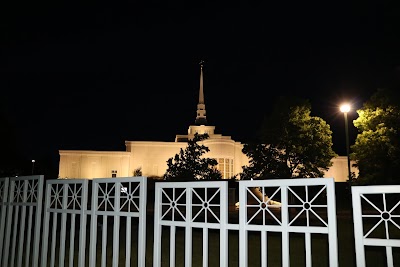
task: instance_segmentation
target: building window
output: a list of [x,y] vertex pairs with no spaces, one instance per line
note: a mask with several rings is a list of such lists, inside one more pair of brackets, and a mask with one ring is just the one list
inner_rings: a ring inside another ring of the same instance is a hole
[[117,170],[113,170],[111,171],[112,175],[112,179],[113,178],[117,177]]
[[217,169],[221,172],[223,180],[224,179],[228,179],[232,177],[233,175],[233,159],[223,158],[218,158],[217,161],[218,162]]

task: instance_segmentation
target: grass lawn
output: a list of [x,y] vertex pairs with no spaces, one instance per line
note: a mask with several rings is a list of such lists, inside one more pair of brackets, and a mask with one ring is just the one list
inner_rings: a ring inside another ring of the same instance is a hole
[[[338,243],[338,256],[339,266],[347,267],[356,266],[355,261],[355,250],[352,217],[338,217],[337,221]],[[326,235],[318,234],[312,234],[312,250],[313,266],[329,266],[328,257],[328,241]],[[291,266],[305,266],[304,238],[304,234],[290,234],[290,260]],[[268,233],[268,250],[262,253],[267,253],[268,257],[268,266],[282,266],[281,255],[281,237],[280,233]],[[248,253],[248,266],[260,266],[261,253],[260,248],[260,234],[257,232],[249,232],[248,244],[249,248]],[[209,230],[209,262],[208,266],[219,266],[219,234],[217,230]],[[239,266],[239,236],[238,231],[229,230],[229,266]],[[202,229],[193,229],[193,240],[192,267],[202,266]],[[367,248],[366,252],[367,266],[382,267],[386,266],[385,249],[377,248]],[[175,266],[184,266],[185,237],[183,228],[177,228],[175,252],[176,250]],[[153,221],[148,217],[147,230],[146,253],[146,266],[153,266]],[[168,227],[163,229],[162,244],[162,266],[169,266],[169,251],[170,241]],[[124,224],[121,220],[119,260],[119,266],[125,266],[125,251]],[[112,256],[112,224],[108,226],[107,251],[107,266],[111,266]],[[137,266],[137,247],[135,233],[137,229],[133,229],[131,252],[131,266]],[[100,266],[101,256],[101,243],[100,229],[97,243],[98,249],[96,266]],[[394,250],[395,266],[400,266],[400,250]],[[87,248],[86,255],[88,255],[88,246]]]
[[[337,230],[338,234],[338,254],[339,266],[356,266],[355,261],[356,260],[353,230],[353,223],[351,218],[341,218],[337,220],[338,226]],[[312,238],[312,250],[313,266],[329,266],[328,257],[328,241],[326,235],[318,234],[314,234]],[[305,266],[304,239],[304,234],[290,234],[290,260],[291,266]],[[281,237],[280,233],[272,233],[268,235],[268,266],[282,266],[281,255]],[[260,248],[260,234],[255,232],[250,232],[249,237],[248,266],[260,266],[261,253]],[[385,250],[381,248],[366,248],[366,256],[367,266],[381,267],[387,267],[386,263]],[[239,238],[238,231],[230,231],[229,238],[229,266],[239,266]],[[219,266],[219,239],[218,232],[214,231],[210,231],[209,244],[209,266]],[[193,230],[193,257],[192,266],[202,266],[202,231]],[[176,251],[176,266],[184,266],[184,231],[178,229]],[[162,257],[162,266],[169,266],[169,261],[168,252],[169,243],[168,232],[162,239],[164,251]],[[146,266],[152,266],[152,250],[153,240],[150,238],[152,229],[148,229],[147,249]],[[400,250],[394,250],[395,266],[400,266]]]

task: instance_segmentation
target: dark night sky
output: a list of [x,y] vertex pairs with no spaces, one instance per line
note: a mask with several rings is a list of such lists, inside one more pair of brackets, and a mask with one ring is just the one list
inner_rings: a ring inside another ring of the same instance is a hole
[[[389,86],[395,82],[399,64],[400,44],[396,22],[398,10],[385,3],[325,2],[317,5],[300,1],[301,4],[267,4],[244,8],[205,6],[194,9],[156,5],[152,8],[96,2],[76,4],[57,2],[39,2],[4,7],[0,9],[1,45],[0,75],[1,101],[0,113],[10,125],[19,149],[30,166],[30,159],[37,159],[38,165],[58,173],[58,149],[103,150],[125,150],[124,140],[173,141],[176,134],[185,134],[195,118],[199,84],[199,60],[205,60],[204,75],[205,104],[209,123],[216,126],[216,133],[232,136],[234,140],[245,142],[254,138],[255,134],[276,96],[294,94],[310,100],[312,107],[312,115],[320,117],[331,125],[335,152],[345,154],[343,115],[338,113],[338,105],[346,99],[359,109],[378,87]],[[356,135],[355,128],[350,124],[351,143]],[[357,117],[354,111],[348,118],[352,120]]]

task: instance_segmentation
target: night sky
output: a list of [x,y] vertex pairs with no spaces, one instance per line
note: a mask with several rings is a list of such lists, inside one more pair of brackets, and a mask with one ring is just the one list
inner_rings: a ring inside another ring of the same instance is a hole
[[[8,137],[23,158],[22,164],[31,165],[31,159],[36,159],[37,168],[56,177],[58,170],[59,150],[125,150],[125,141],[174,141],[175,135],[187,133],[188,126],[194,123],[199,89],[200,60],[204,60],[204,91],[208,123],[216,127],[216,133],[231,136],[234,140],[242,142],[253,140],[263,118],[270,110],[275,98],[280,95],[294,95],[311,100],[313,116],[321,117],[332,127],[335,152],[345,156],[345,135],[343,114],[337,109],[340,103],[348,100],[357,110],[377,88],[391,86],[397,82],[400,60],[400,41],[397,24],[398,10],[384,2],[368,3],[337,2],[288,4],[267,4],[248,7],[230,7],[204,6],[189,9],[182,6],[168,6],[140,7],[134,4],[118,5],[110,1],[105,4],[101,2],[83,2],[79,4],[46,2],[19,4],[0,8],[0,75],[1,123],[10,129]],[[357,130],[350,124],[350,144],[354,142]],[[351,123],[357,116],[354,111],[348,115]]]

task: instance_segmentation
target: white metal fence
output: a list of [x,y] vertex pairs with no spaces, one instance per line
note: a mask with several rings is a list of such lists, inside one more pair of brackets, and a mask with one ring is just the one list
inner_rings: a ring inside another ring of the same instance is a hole
[[386,259],[386,263],[388,267],[400,266],[400,260],[395,261],[393,257],[393,249],[400,248],[400,186],[396,185],[386,186],[379,185],[375,186],[352,186],[353,217],[354,223],[354,234],[356,253],[356,257],[357,267],[366,266],[366,247],[381,247],[385,249]]
[[[184,251],[181,256],[185,257],[185,266],[192,266],[200,260],[203,266],[209,266],[212,258],[218,255],[209,256],[209,229],[218,229],[219,251],[219,266],[229,266],[229,253],[232,244],[228,242],[228,230],[239,230],[239,266],[252,266],[248,259],[249,244],[249,232],[259,232],[261,236],[261,243],[259,247],[261,251],[261,266],[268,266],[268,242],[267,238],[269,233],[281,233],[281,266],[290,266],[289,256],[290,238],[291,233],[304,233],[305,247],[305,266],[312,266],[311,243],[311,234],[323,234],[328,235],[329,251],[329,266],[338,266],[338,260],[334,178],[321,178],[319,179],[301,179],[250,181],[240,181],[239,186],[239,199],[240,207],[238,224],[228,223],[228,186],[226,182],[183,182],[179,183],[161,182],[157,183],[155,193],[154,244],[154,252],[153,266],[161,266],[162,258],[169,259],[169,266],[175,266],[175,260],[178,244],[176,234],[178,228],[183,228],[185,238],[184,243]],[[201,245],[202,259],[193,260],[194,229],[201,229],[202,233],[200,240]],[[162,240],[163,230],[169,235],[169,246],[162,246]],[[254,188],[259,188],[261,195],[254,192]]]
[[[267,241],[268,233],[273,232],[277,232],[281,234],[281,252],[282,266],[286,267],[290,266],[290,234],[295,233],[299,233],[304,234],[305,266],[312,266],[313,260],[311,250],[313,234],[323,234],[328,236],[329,253],[329,266],[333,267],[338,265],[336,213],[335,188],[333,178],[319,178],[315,179],[295,179],[252,181],[244,181],[240,183],[239,188],[240,214],[239,213],[240,243],[240,266],[249,266],[248,261],[249,242],[248,233],[256,231],[261,233],[261,266],[267,266],[268,248]],[[264,196],[268,196],[268,198],[261,199],[254,194],[250,189],[258,186]],[[269,204],[275,199],[279,199],[281,203],[279,210],[274,212],[276,206]]]
[[17,266],[34,267],[38,266],[40,234],[43,186],[43,176],[23,176],[25,177],[4,178],[0,178],[0,197],[1,203],[0,236],[0,264],[4,267],[12,267]]
[[[180,264],[189,266],[290,266],[293,252],[293,234],[303,244],[295,243],[304,255],[304,266],[321,266],[319,262],[315,264],[312,248],[322,243],[314,244],[315,236],[324,236],[323,241],[327,243],[326,266],[338,266],[337,219],[336,215],[334,178],[266,180],[239,181],[239,210],[237,218],[229,218],[228,185],[227,181],[169,182],[157,182],[155,186],[154,219],[153,237],[152,266],[176,266]],[[25,176],[27,177],[0,178],[0,263],[1,267],[60,266],[114,266],[146,266],[146,235],[147,183],[147,177],[108,178],[89,180],[71,179],[47,180],[43,192],[44,176]],[[393,250],[400,248],[400,235],[393,235],[394,230],[400,231],[400,186],[352,186],[352,195],[356,257],[357,266],[366,266],[366,246],[376,246],[385,248],[387,266],[399,266],[393,256]]]
[[[87,208],[88,180],[83,180],[73,179],[71,180],[50,180],[46,182],[46,197],[44,209],[43,234],[42,238],[41,259],[41,266],[55,266],[57,260],[58,266],[85,266],[85,256]],[[77,265],[74,265],[76,249],[78,250]],[[78,240],[74,239],[78,236]],[[67,238],[67,231],[69,235]]]
[[[88,185],[89,180],[74,179],[52,180],[46,181],[46,197],[44,215],[41,262],[41,267],[54,266],[57,261],[59,267],[68,266],[123,266],[145,266],[146,226],[147,177],[127,177],[125,178],[104,178],[92,180],[91,191]],[[135,254],[136,263],[132,261],[131,255],[134,241],[136,249]],[[88,194],[92,194],[91,205],[88,207]],[[120,250],[124,246],[124,255],[120,258]],[[133,218],[137,218],[136,223],[132,223]],[[131,236],[136,236],[137,240],[132,240]],[[126,241],[121,245],[122,238]],[[87,225],[91,226],[88,232]],[[89,218],[90,224],[86,223]],[[89,240],[85,237],[90,235]],[[77,251],[78,257],[74,256]]]
[[[208,182],[202,181],[200,182],[179,182],[175,183],[167,182],[157,182],[155,191],[154,234],[153,266],[161,266],[162,251],[169,248],[169,266],[175,266],[176,248],[176,234],[178,226],[183,228],[185,237],[183,254],[185,266],[193,266],[192,260],[193,246],[192,240],[193,234],[192,232],[193,228],[202,229],[202,258],[203,266],[208,266],[209,256],[209,229],[217,229],[219,238],[219,266],[228,266],[228,229],[238,229],[238,225],[233,226],[228,224],[228,183],[221,181]],[[169,233],[169,246],[162,246],[162,242],[163,226],[166,226]]]
[[[137,255],[137,266],[145,266],[146,230],[146,215],[147,193],[147,177],[132,177],[130,178],[123,178],[97,179],[93,180],[91,216],[90,235],[90,239],[89,266],[96,266],[97,250],[96,244],[99,218],[103,218],[100,220],[101,232],[99,236],[101,239],[101,266],[106,266],[107,254],[108,227],[110,223],[112,227],[112,262],[107,265],[115,267],[120,266],[131,266],[131,256],[132,242],[136,242],[137,248],[134,255]],[[132,240],[132,223],[133,218],[137,219],[136,240]],[[120,258],[120,249],[124,246],[125,251],[124,256]],[[108,222],[110,216],[113,222]],[[124,227],[120,224],[123,219]],[[122,242],[121,238],[125,238],[125,242]]]

